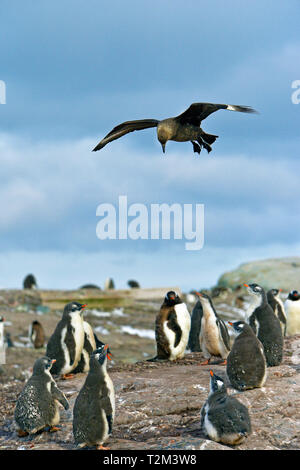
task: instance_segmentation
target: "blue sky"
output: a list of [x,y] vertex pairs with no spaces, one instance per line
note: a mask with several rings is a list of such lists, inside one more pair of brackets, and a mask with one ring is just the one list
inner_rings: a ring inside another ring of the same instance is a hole
[[[292,82],[300,78],[299,1],[199,1],[155,0],[151,2],[131,1],[67,0],[47,2],[2,0],[0,7],[0,79],[6,82],[6,105],[0,105],[0,152],[2,181],[0,188],[0,243],[0,287],[19,287],[27,272],[34,272],[41,288],[74,288],[89,281],[103,286],[105,278],[112,275],[118,287],[125,287],[128,279],[137,278],[144,287],[177,285],[184,290],[212,286],[225,270],[252,259],[299,254],[299,177],[299,120],[300,106],[292,103]],[[185,203],[205,205],[205,247],[197,252],[186,252],[183,241],[100,241],[96,236],[96,207],[103,202],[117,204],[119,195],[127,195],[129,203]],[[168,142],[163,156],[154,129],[131,133],[94,154],[91,150],[105,134],[121,121],[144,118],[160,119],[178,114],[196,101],[251,105],[259,111],[259,115],[247,115],[220,110],[202,123],[203,130],[220,136],[209,156],[203,151],[199,158],[193,153],[191,144]]]

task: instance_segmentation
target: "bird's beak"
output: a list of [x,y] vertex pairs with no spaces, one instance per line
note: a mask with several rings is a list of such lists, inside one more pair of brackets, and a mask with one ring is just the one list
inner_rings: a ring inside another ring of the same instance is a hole
[[196,292],[196,295],[200,297],[202,297],[202,294],[198,292]]
[[87,308],[87,304],[82,304],[81,309],[84,310],[85,308],[86,306]]
[[248,284],[244,284],[245,287],[249,287]]
[[164,154],[165,152],[165,145],[167,144],[163,143],[161,144],[162,148]]
[[54,364],[56,361],[56,359],[53,359],[51,362],[51,364]]
[[228,320],[228,324],[230,325],[231,328],[233,325],[233,323],[229,321]]

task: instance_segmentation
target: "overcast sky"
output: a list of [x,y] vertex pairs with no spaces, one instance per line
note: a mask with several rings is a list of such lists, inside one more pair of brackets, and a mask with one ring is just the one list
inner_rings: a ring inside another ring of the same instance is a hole
[[[168,0],[138,1],[64,0],[47,2],[2,0],[0,7],[0,79],[6,83],[6,104],[0,104],[0,148],[1,170],[0,199],[0,287],[20,287],[25,274],[33,272],[42,288],[76,288],[83,283],[92,282],[102,286],[107,276],[112,276],[119,288],[125,287],[128,279],[135,278],[145,287],[177,285],[184,290],[213,286],[223,272],[249,260],[270,257],[299,255],[300,237],[299,209],[300,193],[299,133],[300,106],[292,103],[292,82],[300,79],[299,1],[285,2],[277,0],[230,1]],[[185,251],[184,240],[99,240],[96,236],[96,209],[101,202],[117,205],[119,195],[127,195],[128,204],[143,203],[149,208],[152,203],[205,204],[205,245],[201,251]],[[256,116],[220,110],[202,122],[203,130],[220,136],[209,156],[204,150],[198,158],[190,144],[168,142],[163,156],[154,128],[132,133],[108,145],[101,152],[90,152],[100,139],[116,125],[124,120],[175,116],[196,101],[249,105],[260,111]]]

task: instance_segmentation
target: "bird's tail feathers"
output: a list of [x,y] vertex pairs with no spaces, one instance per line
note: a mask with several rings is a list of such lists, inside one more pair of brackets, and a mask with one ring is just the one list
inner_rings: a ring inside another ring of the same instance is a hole
[[208,144],[210,145],[213,144],[218,137],[219,136],[204,133],[202,135],[201,133],[201,138]]

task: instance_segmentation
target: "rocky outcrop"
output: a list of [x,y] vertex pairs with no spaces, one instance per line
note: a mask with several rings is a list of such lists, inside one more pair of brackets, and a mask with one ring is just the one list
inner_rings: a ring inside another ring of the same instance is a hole
[[239,267],[229,272],[224,273],[219,279],[217,283],[218,287],[224,287],[235,288],[244,283],[250,283],[255,282],[268,290],[272,288],[280,288],[287,292],[295,289],[300,291],[300,257],[291,257],[287,258],[283,258],[260,260],[241,264]]

